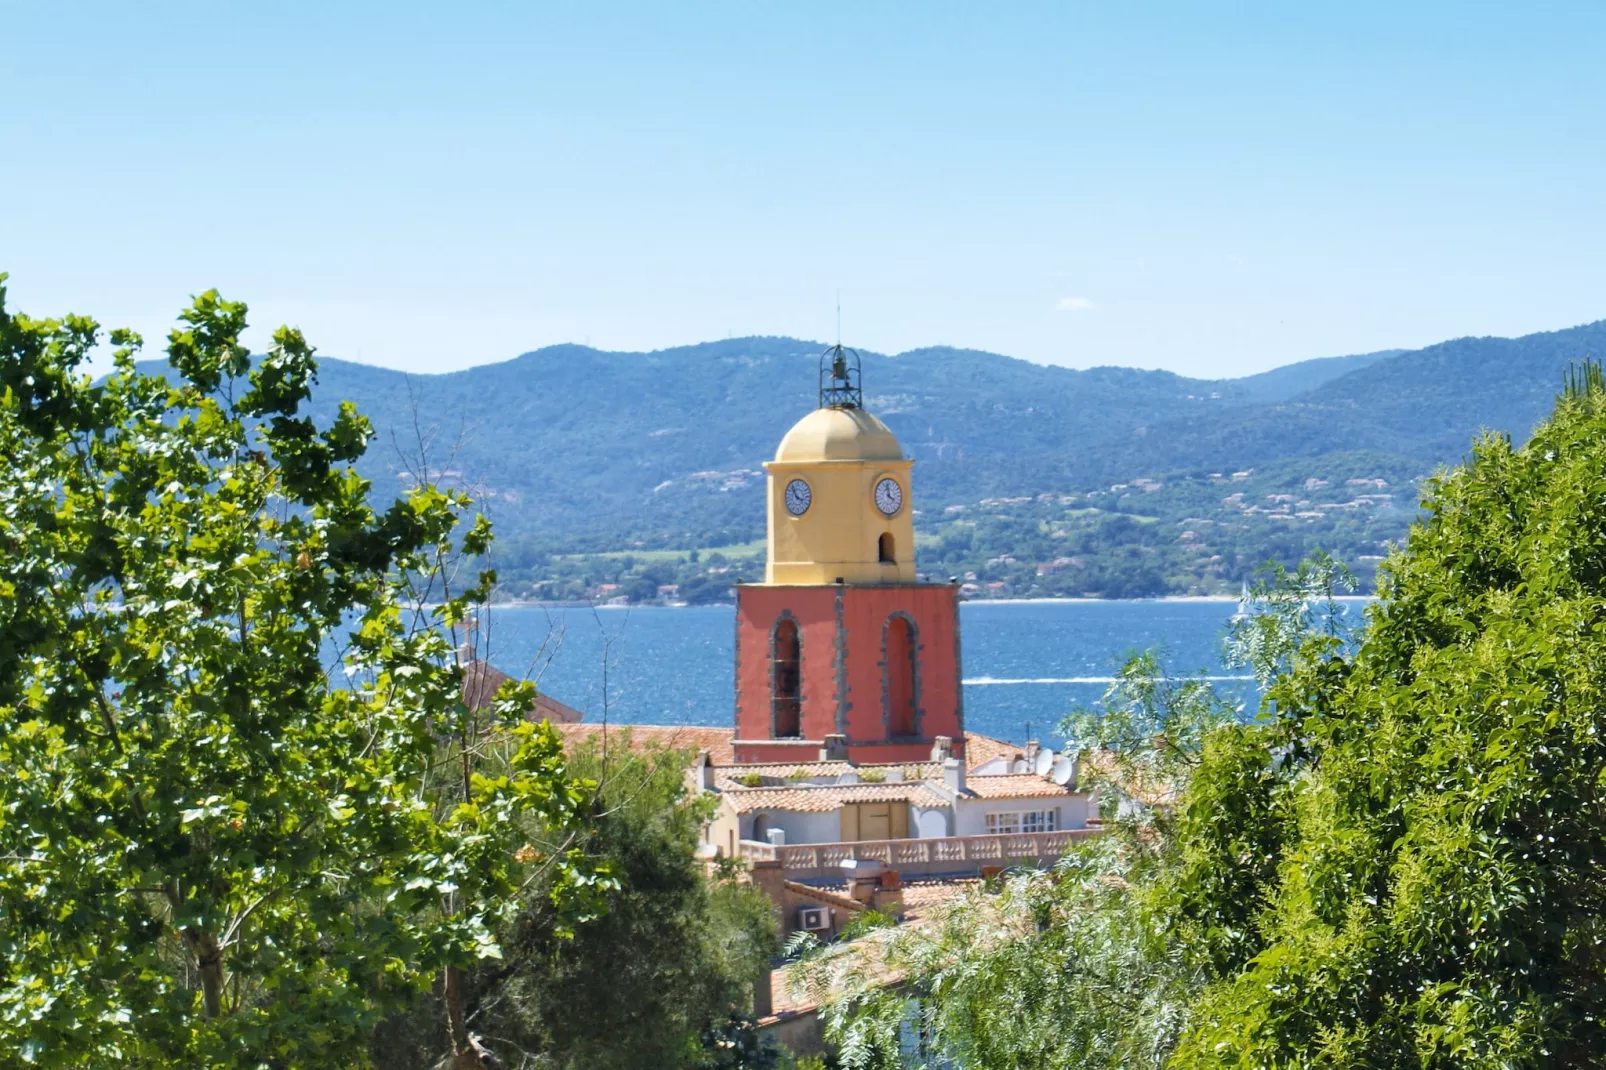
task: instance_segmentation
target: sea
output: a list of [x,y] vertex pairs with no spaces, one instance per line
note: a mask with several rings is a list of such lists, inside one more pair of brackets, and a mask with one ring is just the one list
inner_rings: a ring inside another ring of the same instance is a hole
[[[1238,603],[1231,601],[978,601],[961,603],[963,701],[966,729],[1019,743],[1029,738],[1059,742],[1058,723],[1074,709],[1096,707],[1122,662],[1136,652],[1156,650],[1170,675],[1204,675],[1252,715],[1258,701],[1251,679],[1222,665],[1223,638]],[[534,679],[546,695],[582,711],[586,720],[625,724],[729,725],[733,723],[734,608],[730,606],[601,608],[516,605],[496,607],[480,625],[487,660],[509,674]],[[1349,602],[1348,611],[1359,616],[1360,605]]]

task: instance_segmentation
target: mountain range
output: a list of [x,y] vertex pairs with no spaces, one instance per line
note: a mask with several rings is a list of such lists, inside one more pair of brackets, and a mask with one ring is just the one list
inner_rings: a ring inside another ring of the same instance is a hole
[[[1479,428],[1507,431],[1520,439],[1547,412],[1569,362],[1606,351],[1606,320],[1578,327],[1515,338],[1462,338],[1421,349],[1304,361],[1241,379],[1208,380],[1116,367],[1071,370],[979,351],[934,347],[890,355],[862,352],[866,406],[888,423],[917,462],[916,489],[924,505],[939,506],[980,496],[1083,489],[1116,480],[1196,469],[1243,468],[1283,458],[1366,450],[1428,467],[1460,458]],[[642,353],[619,353],[561,344],[459,372],[422,376],[324,358],[315,408],[326,417],[341,398],[354,400],[381,433],[369,463],[380,480],[414,463],[420,427],[430,434],[430,463],[486,489],[505,527],[559,539],[729,527],[757,533],[763,524],[762,499],[724,486],[759,470],[786,429],[814,406],[819,343],[758,336]]]
[[[1460,338],[1424,348],[1302,361],[1245,378],[1208,380],[1113,366],[1074,371],[976,350],[930,347],[892,355],[862,351],[865,404],[892,428],[916,463],[914,492],[920,525],[929,531],[948,507],[1000,498],[1076,494],[1142,479],[1165,481],[1278,466],[1315,481],[1356,475],[1415,478],[1464,455],[1476,432],[1491,428],[1521,439],[1549,409],[1568,363],[1606,352],[1606,321],[1516,338]],[[336,359],[322,358],[313,415],[328,420],[341,399],[354,400],[379,431],[365,464],[380,493],[393,493],[419,470],[476,488],[496,523],[510,565],[547,555],[649,548],[708,548],[748,542],[763,532],[762,464],[789,426],[815,406],[820,342],[753,336],[643,353],[607,352],[576,345],[551,346],[505,361],[445,374],[413,375]]]

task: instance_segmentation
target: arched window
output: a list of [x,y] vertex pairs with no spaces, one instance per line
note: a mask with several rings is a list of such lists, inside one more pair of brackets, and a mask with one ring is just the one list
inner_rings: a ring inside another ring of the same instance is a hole
[[879,561],[883,563],[896,564],[895,547],[895,540],[892,533],[888,532],[880,535],[879,540]]
[[800,637],[796,621],[789,617],[784,617],[776,623],[772,640],[772,712],[774,737],[779,738],[796,738],[801,736],[801,700]]
[[759,842],[767,842],[769,832],[772,826],[769,816],[761,813],[755,816],[753,823],[752,839]]
[[917,646],[911,622],[900,613],[890,618],[884,631],[884,687],[887,733],[889,738],[909,738],[917,735],[916,714],[916,698]]

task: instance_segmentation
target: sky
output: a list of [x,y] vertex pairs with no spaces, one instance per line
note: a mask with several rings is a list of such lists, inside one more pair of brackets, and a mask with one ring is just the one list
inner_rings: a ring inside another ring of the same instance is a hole
[[10,272],[8,306],[39,317],[73,311],[144,332],[152,356],[190,295],[212,287],[251,304],[254,345],[288,321],[325,354],[424,373],[470,367],[563,341],[636,351],[760,333],[834,341],[839,297],[842,342],[886,353],[949,344],[1075,367],[1121,364],[1211,378],[1244,375],[1300,359],[1560,328],[1606,317],[1606,78],[1599,73],[1606,4],[1227,4],[431,4],[342,2],[247,4],[0,3],[0,271]]

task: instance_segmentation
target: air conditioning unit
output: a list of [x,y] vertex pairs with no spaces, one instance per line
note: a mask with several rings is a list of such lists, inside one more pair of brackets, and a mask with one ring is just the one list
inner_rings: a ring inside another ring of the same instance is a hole
[[801,907],[798,912],[798,927],[803,930],[810,931],[822,931],[829,928],[829,915],[826,907]]

